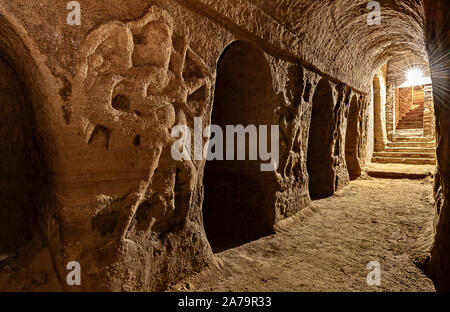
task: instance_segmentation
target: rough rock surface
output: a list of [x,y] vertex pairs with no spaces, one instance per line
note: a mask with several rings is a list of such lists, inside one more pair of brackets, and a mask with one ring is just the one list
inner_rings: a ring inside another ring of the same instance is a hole
[[448,57],[448,51],[450,47],[450,25],[445,13],[450,9],[450,4],[446,1],[425,1],[425,12],[429,17],[426,21],[426,28],[427,48],[433,83],[433,89],[434,107],[436,119],[437,153],[437,160],[438,164],[435,176],[435,191],[436,209],[435,232],[435,239],[428,268],[436,283],[436,289],[444,291],[450,291],[450,255],[447,250],[450,246],[450,218],[449,214],[450,196],[449,192],[450,180],[450,143],[449,139],[450,129],[450,79],[449,75],[450,71],[450,60]]
[[[264,0],[241,1],[207,0],[131,1],[119,0],[107,2],[86,1],[82,3],[82,22],[80,26],[66,25],[66,1],[0,0],[0,59],[11,69],[31,114],[27,117],[32,125],[33,144],[17,148],[33,156],[24,160],[25,165],[37,168],[35,175],[40,187],[33,221],[48,247],[60,278],[67,274],[66,263],[78,260],[83,268],[83,285],[66,290],[162,290],[168,284],[203,268],[212,258],[212,250],[205,233],[202,214],[204,161],[193,160],[175,161],[169,152],[175,139],[169,134],[175,125],[186,125],[193,131],[193,117],[202,117],[205,125],[209,123],[213,112],[218,62],[228,47],[238,40],[246,42],[260,52],[269,68],[270,105],[262,108],[270,123],[280,125],[280,163],[277,171],[272,173],[273,187],[267,196],[273,198],[271,227],[299,213],[310,204],[311,185],[319,185],[318,196],[331,195],[348,184],[350,179],[358,176],[367,159],[372,85],[373,77],[390,58],[403,51],[409,50],[425,58],[429,55],[433,80],[440,88],[435,89],[438,141],[439,178],[436,189],[438,211],[437,238],[431,261],[435,276],[449,276],[445,252],[449,237],[448,196],[449,168],[448,67],[442,70],[442,56],[448,45],[448,33],[441,31],[443,17],[434,12],[446,12],[443,1],[400,0],[382,1],[382,25],[367,26],[367,1],[342,0],[330,2],[281,0],[276,2]],[[308,163],[308,154],[315,151],[316,131],[310,132],[310,126],[325,122],[313,112],[322,110],[327,105],[325,144],[317,147],[317,155],[325,153],[322,164]],[[2,133],[10,127],[25,137],[29,129],[19,129],[19,122],[1,126]],[[313,184],[316,173],[327,180]],[[12,154],[5,154],[5,162],[12,161]],[[5,107],[11,115],[21,113]],[[31,193],[38,190],[30,184]]]

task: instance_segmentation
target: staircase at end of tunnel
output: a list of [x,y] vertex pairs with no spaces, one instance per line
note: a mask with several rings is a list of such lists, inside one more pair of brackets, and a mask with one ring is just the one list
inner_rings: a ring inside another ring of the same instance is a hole
[[424,105],[422,102],[422,104],[417,106],[417,107],[412,109],[405,114],[399,121],[396,128],[399,130],[406,129],[416,129],[423,128],[424,114]]
[[388,143],[384,152],[375,152],[372,159],[372,163],[386,163],[405,164],[428,165],[432,165],[436,164],[436,143],[433,137],[395,135],[393,141]]

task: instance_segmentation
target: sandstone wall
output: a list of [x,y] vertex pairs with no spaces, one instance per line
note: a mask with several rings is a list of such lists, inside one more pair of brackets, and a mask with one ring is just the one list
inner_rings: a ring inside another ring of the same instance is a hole
[[374,144],[374,131],[375,133],[374,126],[374,90],[373,85],[372,83],[370,94],[370,99],[368,107],[368,115],[367,144],[366,162],[370,164],[373,157],[373,154],[375,149]]
[[386,150],[385,149],[387,141],[386,120],[387,111],[386,110],[387,95],[386,80],[386,73],[387,67],[386,65],[382,67],[374,78],[373,87],[374,97],[373,95],[374,107],[374,151],[378,152]]
[[427,85],[425,86],[424,87],[424,136],[432,137],[435,136],[435,120],[434,116],[433,97],[432,92],[433,94],[432,85]]
[[[161,290],[186,275],[202,269],[212,258],[212,251],[204,230],[202,213],[204,161],[175,161],[169,152],[174,141],[169,132],[176,125],[186,125],[193,131],[193,117],[202,117],[207,125],[211,119],[218,60],[227,47],[238,39],[247,42],[261,51],[270,67],[272,90],[271,106],[263,108],[280,127],[280,165],[272,177],[275,181],[273,225],[299,212],[310,203],[307,159],[308,139],[317,134],[310,132],[314,101],[319,80],[328,85],[331,108],[328,126],[331,134],[325,148],[330,151],[322,167],[328,174],[329,196],[349,183],[348,161],[356,171],[363,167],[368,156],[370,89],[373,76],[392,55],[405,47],[385,45],[394,33],[411,49],[424,53],[421,1],[393,1],[385,3],[387,21],[378,27],[367,27],[366,2],[345,0],[328,3],[316,1],[222,1],[200,0],[145,1],[83,2],[81,26],[66,25],[66,1],[1,0],[0,5],[0,55],[14,68],[35,112],[37,140],[44,158],[48,189],[39,212],[40,227],[50,247],[56,267],[63,281],[66,273],[65,265],[70,261],[80,261],[83,272],[82,290]],[[347,133],[353,133],[349,138],[357,150],[348,151],[345,144]],[[359,113],[348,122],[352,106]],[[334,25],[335,33],[326,25]]]
[[450,225],[449,206],[450,196],[449,192],[450,178],[450,144],[449,140],[450,126],[450,96],[449,92],[450,88],[450,61],[448,57],[448,51],[450,47],[450,25],[446,14],[450,9],[450,4],[446,1],[427,1],[425,3],[425,10],[427,19],[425,30],[426,30],[427,48],[430,61],[431,76],[433,83],[433,95],[436,120],[437,152],[437,159],[438,161],[435,179],[436,218],[435,225],[435,239],[433,248],[431,254],[429,269],[436,285],[436,288],[441,291],[450,291],[450,255],[448,251],[450,244]]

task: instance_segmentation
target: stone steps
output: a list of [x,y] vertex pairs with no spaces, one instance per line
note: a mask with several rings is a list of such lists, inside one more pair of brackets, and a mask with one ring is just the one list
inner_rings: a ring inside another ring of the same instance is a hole
[[421,128],[421,126],[423,122],[423,120],[419,120],[421,121],[409,121],[401,123],[400,122],[397,126],[397,128],[405,127],[403,126],[408,126],[417,125],[416,128]]
[[427,158],[435,159],[435,153],[421,152],[398,152],[386,151],[384,152],[375,152],[374,155],[375,158],[383,157],[394,158]]
[[407,118],[405,119],[419,118],[424,116],[424,114],[422,113],[409,113],[405,115],[401,120]]
[[411,115],[406,115],[399,121],[406,120],[411,120],[423,118],[424,115],[422,114],[409,114]]
[[394,152],[413,153],[430,153],[435,154],[436,150],[434,147],[387,147],[385,151],[388,152]]
[[401,125],[411,123],[416,123],[423,122],[423,118],[410,118],[412,119],[404,120],[399,122],[398,125]]
[[417,120],[408,120],[401,122],[398,123],[398,126],[412,124],[419,123],[423,123],[423,119],[419,119]]
[[409,122],[400,124],[400,122],[397,126],[397,129],[408,129],[423,128],[423,121],[419,121],[421,122]]
[[394,136],[397,137],[423,137],[424,128],[420,129],[420,128],[418,129],[411,129],[401,130],[397,129],[395,132]]
[[407,125],[398,126],[397,129],[413,129],[419,127],[417,126],[422,126],[422,124],[405,124]]
[[431,142],[391,142],[387,144],[387,147],[391,148],[407,148],[416,147],[431,148],[435,148],[435,142],[433,141],[429,141]]
[[409,136],[394,136],[393,141],[394,143],[399,142],[432,142],[434,139],[434,137],[427,137]]
[[385,151],[381,152],[375,152],[372,161],[373,163],[394,164],[401,164],[424,165],[428,164],[433,165],[436,163],[435,141],[433,137],[425,137],[410,135],[394,135],[393,142],[389,142],[386,147]]
[[405,114],[405,116],[412,115],[423,115],[423,113],[424,107],[422,106],[417,108],[416,108],[412,110],[411,110]]
[[415,108],[410,111],[399,120],[397,127],[397,129],[406,129],[423,128],[424,110],[424,109],[423,105],[420,106],[416,108]]
[[423,118],[419,119],[411,119],[405,120],[401,122],[398,123],[398,126],[411,124],[422,123],[423,123]]
[[434,164],[436,163],[435,159],[425,158],[413,158],[393,157],[374,157],[371,162],[378,163],[382,163],[411,164],[421,165],[426,164]]

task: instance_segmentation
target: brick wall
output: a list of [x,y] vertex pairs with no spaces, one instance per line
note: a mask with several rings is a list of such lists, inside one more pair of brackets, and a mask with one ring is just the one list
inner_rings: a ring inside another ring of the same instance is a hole
[[435,134],[435,123],[433,106],[432,85],[425,85],[424,88],[424,136],[434,136]]

